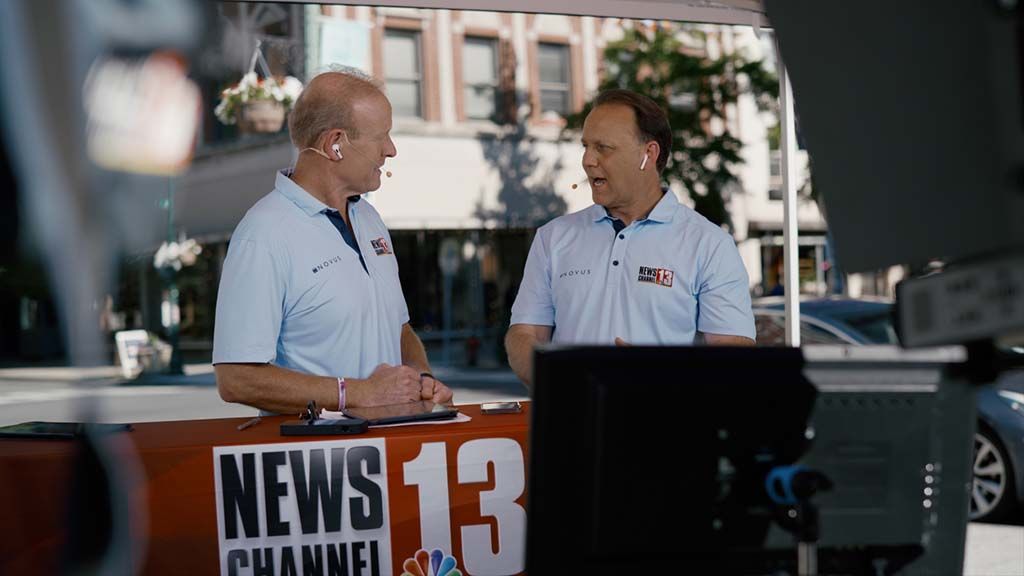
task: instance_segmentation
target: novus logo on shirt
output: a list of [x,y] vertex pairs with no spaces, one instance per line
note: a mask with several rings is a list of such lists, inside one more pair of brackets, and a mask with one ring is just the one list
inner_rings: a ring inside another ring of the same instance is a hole
[[312,268],[312,272],[315,274],[323,270],[328,267],[332,264],[337,263],[341,261],[341,256],[336,256],[330,259],[322,262],[323,263],[318,264]]
[[652,283],[663,286],[672,287],[674,272],[668,269],[640,266],[639,269],[638,281]]
[[564,278],[578,276],[588,276],[592,273],[590,269],[575,269],[563,272],[559,275],[559,279]]
[[377,239],[371,240],[371,245],[377,255],[382,255],[393,254],[385,238],[382,237]]

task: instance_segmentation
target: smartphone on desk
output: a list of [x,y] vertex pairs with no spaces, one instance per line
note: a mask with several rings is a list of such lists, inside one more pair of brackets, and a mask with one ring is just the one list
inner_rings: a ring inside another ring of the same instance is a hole
[[488,402],[481,404],[481,410],[483,414],[496,414],[519,413],[522,409],[520,402],[516,401],[504,401],[500,402]]

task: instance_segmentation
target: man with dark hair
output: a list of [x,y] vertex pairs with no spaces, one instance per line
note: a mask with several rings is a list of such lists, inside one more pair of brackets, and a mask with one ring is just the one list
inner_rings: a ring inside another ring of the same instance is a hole
[[422,343],[410,327],[391,238],[377,211],[360,196],[380,187],[382,164],[398,153],[390,136],[393,109],[380,88],[365,75],[349,71],[323,73],[312,80],[298,99],[290,117],[290,134],[300,153],[294,169],[278,172],[274,190],[255,204],[242,219],[231,238],[218,295],[213,356],[219,393],[224,400],[250,405],[272,413],[299,413],[311,399],[324,408],[397,404],[425,399],[440,403],[451,402],[452,391],[432,377]]
[[656,160],[655,167],[659,175],[664,171],[672,148],[672,132],[667,116],[658,104],[648,97],[632,91],[621,89],[615,89],[600,93],[594,101],[594,107],[618,104],[632,109],[635,117],[634,125],[640,144],[655,140],[659,147],[659,153]]
[[582,164],[590,182],[594,206],[556,219],[537,230],[515,303],[506,343],[511,367],[524,382],[531,383],[533,347],[546,342],[589,344],[692,344],[699,333],[705,343],[719,345],[753,345],[755,332],[746,271],[730,235],[678,201],[674,193],[661,187],[661,176],[671,152],[672,133],[665,112],[650,98],[624,89],[600,93],[584,124],[582,139],[584,150]]

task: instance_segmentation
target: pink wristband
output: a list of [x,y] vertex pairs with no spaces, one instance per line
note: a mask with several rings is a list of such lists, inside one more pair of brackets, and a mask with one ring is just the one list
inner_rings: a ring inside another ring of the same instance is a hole
[[337,377],[338,387],[338,409],[339,411],[345,408],[346,404],[346,383],[344,377]]

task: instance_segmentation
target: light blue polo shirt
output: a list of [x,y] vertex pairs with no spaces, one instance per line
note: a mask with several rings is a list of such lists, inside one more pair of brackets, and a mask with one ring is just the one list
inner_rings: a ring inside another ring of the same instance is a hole
[[293,182],[283,171],[278,173],[274,190],[257,202],[246,214],[232,235],[223,270],[217,299],[213,363],[268,363],[314,375],[366,378],[379,363],[401,364],[401,328],[409,319],[389,233],[376,210],[365,199],[348,203],[348,212],[366,268],[324,212],[332,210]]
[[696,332],[755,337],[747,273],[731,235],[679,202],[673,192],[667,191],[646,219],[638,220],[616,232],[613,219],[600,204],[558,218],[539,228],[530,250],[520,288],[512,310],[511,323],[553,326],[553,343],[612,344],[617,336],[635,345],[692,345]]

